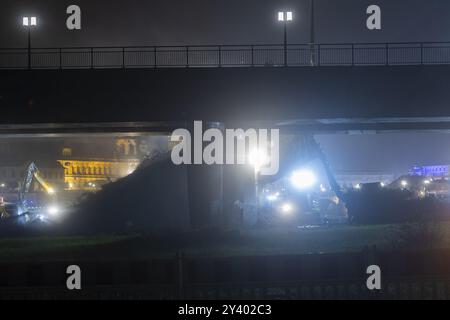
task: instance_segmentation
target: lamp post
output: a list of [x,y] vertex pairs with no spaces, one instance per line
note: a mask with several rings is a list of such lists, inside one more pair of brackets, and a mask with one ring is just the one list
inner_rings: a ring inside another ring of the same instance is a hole
[[310,64],[311,66],[315,66],[316,62],[315,61],[315,33],[314,14],[314,0],[310,0]]
[[281,11],[279,12],[278,13],[278,21],[283,22],[284,26],[284,66],[288,66],[287,47],[287,23],[292,21],[293,19],[293,15],[291,11],[285,11],[287,12]]
[[37,18],[34,16],[30,17],[23,17],[23,26],[27,28],[28,38],[28,48],[27,46],[28,52],[28,69],[31,69],[31,29],[33,26],[37,26]]

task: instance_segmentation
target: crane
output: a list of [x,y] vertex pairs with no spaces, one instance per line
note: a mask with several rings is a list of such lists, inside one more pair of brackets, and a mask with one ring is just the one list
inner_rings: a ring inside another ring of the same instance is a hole
[[31,162],[28,166],[26,172],[23,183],[20,187],[19,192],[19,206],[22,212],[27,212],[35,210],[39,211],[43,208],[42,204],[37,206],[30,204],[26,198],[26,195],[30,192],[30,188],[34,178],[40,185],[41,185],[48,197],[44,197],[46,203],[43,205],[46,206],[55,201],[55,190],[44,178],[42,174],[34,162]]
[[[18,203],[4,203],[0,209],[2,219],[13,217],[25,217],[24,221],[27,222],[33,221],[38,218],[43,219],[46,214],[55,215],[58,210],[55,204],[56,200],[55,193],[55,189],[44,178],[42,174],[34,162],[31,162],[27,167],[24,179],[18,190]],[[40,194],[38,203],[36,203],[36,199],[29,199],[28,197],[33,180],[37,181],[44,191],[44,195]]]
[[[265,177],[261,179],[264,185],[272,185],[267,189],[269,194],[266,198],[268,208],[275,208],[275,212],[284,212],[295,211],[299,212],[299,206],[301,211],[306,212],[319,212],[321,221],[328,221],[333,220],[345,221],[340,217],[347,218],[346,199],[346,195],[338,183],[332,169],[327,157],[319,144],[316,140],[313,134],[305,133],[291,136],[287,142],[282,148],[280,158],[280,170],[276,176]],[[286,181],[286,177],[291,177],[290,182],[296,188],[296,175],[300,182],[305,181],[311,176],[313,181],[315,174],[308,169],[302,170],[303,167],[316,159],[322,168],[329,185],[332,193],[323,191],[321,185],[321,192],[317,192],[307,187],[298,187],[302,190],[289,191],[290,188],[285,188]],[[297,209],[290,209],[290,207],[297,207]]]
[[27,168],[25,177],[20,189],[19,193],[19,197],[22,201],[24,194],[25,194],[29,192],[33,178],[37,179],[36,180],[43,188],[49,195],[54,194],[55,192],[54,188],[44,179],[41,173],[38,168],[34,162],[31,162]]
[[277,175],[264,177],[260,178],[262,183],[270,183],[283,177],[293,172],[296,168],[313,160],[318,159],[324,170],[331,189],[339,199],[343,200],[344,196],[341,188],[336,179],[326,156],[313,134],[303,134],[294,136],[290,142],[279,152],[281,153],[280,157],[282,160],[280,164],[280,169]]

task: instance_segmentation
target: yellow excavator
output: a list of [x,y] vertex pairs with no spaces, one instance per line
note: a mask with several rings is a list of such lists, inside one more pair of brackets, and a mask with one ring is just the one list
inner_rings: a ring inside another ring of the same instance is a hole
[[[47,220],[55,216],[59,213],[59,209],[56,204],[56,190],[44,179],[42,174],[34,162],[33,162],[28,165],[23,183],[19,186],[18,203],[10,203],[6,202],[0,203],[1,218],[4,219],[19,217],[23,223],[30,222],[37,219],[41,220]],[[41,186],[44,191],[42,192],[30,194],[30,190],[33,180],[34,180]]]

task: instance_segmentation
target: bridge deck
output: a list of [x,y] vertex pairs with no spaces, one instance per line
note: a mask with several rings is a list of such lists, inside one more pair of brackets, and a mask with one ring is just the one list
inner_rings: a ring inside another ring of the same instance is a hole
[[196,68],[184,69],[176,68],[152,70],[141,69],[129,70],[4,70],[0,71],[0,123],[2,132],[7,133],[15,129],[31,133],[39,128],[10,126],[20,124],[59,124],[67,127],[52,131],[77,132],[100,123],[118,124],[122,132],[136,128],[145,130],[157,127],[162,123],[165,130],[181,123],[188,123],[194,120],[225,122],[235,127],[258,123],[274,125],[282,123],[287,127],[342,129],[348,130],[411,129],[418,123],[426,129],[449,129],[449,120],[450,115],[448,82],[450,66],[399,66],[395,67],[367,67],[265,68]]

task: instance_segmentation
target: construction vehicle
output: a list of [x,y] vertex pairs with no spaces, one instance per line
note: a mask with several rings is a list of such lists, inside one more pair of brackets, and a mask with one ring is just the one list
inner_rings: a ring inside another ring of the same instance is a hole
[[[272,181],[266,180],[265,188],[266,192],[265,196],[266,200],[263,204],[263,208],[268,212],[280,213],[284,220],[288,222],[287,217],[294,219],[300,224],[324,224],[345,223],[348,219],[348,214],[345,202],[346,196],[336,180],[330,165],[326,156],[312,134],[306,134],[293,137],[292,141],[288,144],[282,158],[279,174],[275,177],[269,177]],[[317,172],[312,171],[321,171],[325,174],[322,178],[324,183],[317,183],[308,187],[298,189],[291,187],[292,179],[287,179],[300,169],[301,179],[316,178]],[[318,162],[314,170],[302,170],[302,168],[310,167],[313,162]],[[324,188],[325,180],[328,182],[329,188]],[[280,216],[277,214],[273,215],[269,214],[270,216],[275,217]]]
[[[55,190],[45,179],[34,162],[33,162],[28,165],[23,183],[19,186],[18,195],[18,200],[16,203],[4,202],[0,203],[0,211],[2,219],[17,219],[18,222],[26,224],[37,221],[44,222],[48,222],[54,220],[59,213],[60,209],[57,204],[56,194]],[[37,192],[29,192],[34,180],[39,185],[40,185],[43,191]]]

